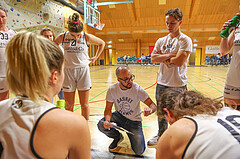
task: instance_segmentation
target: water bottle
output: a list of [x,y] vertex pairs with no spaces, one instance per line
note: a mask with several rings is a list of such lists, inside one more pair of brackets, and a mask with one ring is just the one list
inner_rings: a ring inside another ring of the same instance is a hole
[[239,23],[240,21],[240,13],[238,13],[230,20],[232,20],[229,25],[230,26],[227,26],[221,31],[220,36],[223,38],[227,38],[230,34],[236,27]]
[[63,99],[59,100],[58,99],[56,106],[57,107],[63,109],[65,108],[65,100]]

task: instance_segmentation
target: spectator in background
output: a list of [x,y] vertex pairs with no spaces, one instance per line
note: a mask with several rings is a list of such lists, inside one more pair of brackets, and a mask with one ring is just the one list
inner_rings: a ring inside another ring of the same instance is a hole
[[142,54],[141,59],[141,64],[142,66],[144,61],[145,63],[146,56],[145,58],[144,54]]

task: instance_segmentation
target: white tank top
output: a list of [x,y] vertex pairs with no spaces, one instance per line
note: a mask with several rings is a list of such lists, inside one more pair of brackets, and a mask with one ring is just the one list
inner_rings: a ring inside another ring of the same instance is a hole
[[41,105],[37,104],[33,102],[27,98],[18,96],[14,98],[6,100],[0,102],[0,145],[2,145],[0,149],[0,159],[14,159],[18,158],[21,159],[25,159],[40,158],[34,149],[33,144],[33,136],[35,132],[38,122],[44,114],[56,107],[52,104],[43,100],[41,101]]
[[8,32],[0,31],[0,78],[2,77],[6,77],[6,65],[7,59],[5,53],[5,49],[7,45],[10,40],[15,34],[15,32],[14,31],[10,29],[11,30],[6,31]]
[[225,107],[218,112],[216,116],[203,115],[199,115],[192,117],[186,116],[194,122],[196,126],[196,130],[184,151],[182,158],[187,159],[240,159],[240,111],[235,110],[231,108]]
[[65,67],[70,68],[75,68],[86,67],[90,63],[88,53],[88,48],[86,40],[85,34],[82,30],[80,38],[76,40],[73,39],[68,30],[64,35],[63,42],[64,52],[64,56],[66,61],[65,63]]
[[233,52],[232,56],[231,61],[227,75],[226,82],[226,84],[232,86],[236,87],[240,87],[240,27],[238,27],[235,31],[235,38],[233,44]]

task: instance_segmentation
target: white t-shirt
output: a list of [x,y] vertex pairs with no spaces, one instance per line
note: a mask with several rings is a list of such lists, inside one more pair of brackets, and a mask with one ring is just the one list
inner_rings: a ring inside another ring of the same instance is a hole
[[52,104],[43,100],[42,99],[41,104],[37,104],[28,99],[29,98],[23,97],[18,96],[13,98],[5,100],[0,102],[0,141],[3,146],[3,152],[1,158],[8,159],[18,158],[25,159],[36,158],[31,150],[32,146],[31,144],[31,134],[36,132],[33,129],[33,128],[40,117],[42,115],[46,112],[55,108],[57,108]]
[[116,108],[114,109],[127,118],[133,121],[142,121],[141,114],[140,101],[144,102],[149,96],[145,90],[140,86],[136,83],[133,83],[132,88],[126,90],[122,90],[119,85],[120,83],[118,82],[109,87],[109,88],[107,92],[106,99],[109,102],[113,102],[115,107]]
[[226,84],[232,86],[236,87],[240,87],[240,27],[238,27],[235,31],[235,38],[233,44],[233,52],[230,65],[228,71],[226,80]]
[[238,111],[228,107],[224,107],[218,112],[216,116],[208,115],[199,115],[192,117],[187,116],[195,122],[196,128],[195,137],[193,134],[193,140],[189,143],[189,147],[186,147],[186,152],[184,158],[189,159],[240,159],[240,111]]
[[[187,75],[186,77],[188,58],[181,67],[171,66],[169,66],[163,63],[160,63],[160,67],[159,72],[158,81],[157,83],[165,86],[174,87],[178,87],[185,86],[187,81]],[[192,52],[192,42],[191,38],[180,32],[179,36],[172,38],[171,39],[170,34],[162,38],[158,39],[155,45],[153,52],[155,51],[159,52],[160,50],[162,54],[176,54],[180,51],[185,51]]]
[[10,29],[11,30],[6,31],[8,32],[0,31],[0,78],[2,77],[6,77],[6,65],[7,59],[5,53],[5,49],[7,45],[10,40],[15,34],[15,32],[14,31]]
[[68,68],[75,68],[86,67],[90,63],[88,53],[88,48],[86,40],[85,34],[82,30],[80,38],[76,40],[73,39],[68,30],[65,34],[63,41],[64,52],[65,62],[65,67]]

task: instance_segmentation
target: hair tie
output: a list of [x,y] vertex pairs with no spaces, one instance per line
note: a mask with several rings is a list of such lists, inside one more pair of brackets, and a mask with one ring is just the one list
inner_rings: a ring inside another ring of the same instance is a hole
[[79,23],[79,19],[78,21],[71,21],[74,23]]

